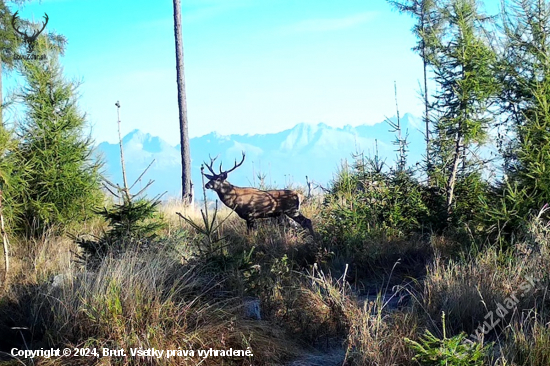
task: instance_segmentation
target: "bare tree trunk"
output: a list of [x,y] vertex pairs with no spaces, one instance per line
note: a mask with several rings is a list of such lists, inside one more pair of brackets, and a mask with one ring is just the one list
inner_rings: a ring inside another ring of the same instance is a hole
[[402,137],[402,130],[400,124],[400,113],[398,105],[397,90],[397,85],[395,80],[394,83],[394,96],[396,108],[396,116],[397,120],[396,122],[395,129],[397,133],[399,158],[397,167],[399,172],[403,172],[406,168],[405,143],[404,139]]
[[2,56],[0,51],[0,127],[3,126],[3,103],[2,84]]
[[183,48],[181,16],[181,7],[180,0],[173,0],[174,12],[174,29],[175,37],[176,59],[177,78],[180,131],[181,156],[182,160],[182,202],[189,205],[192,201],[191,171],[190,152],[188,131],[187,108],[185,86]]
[[425,121],[425,129],[426,151],[426,167],[428,174],[428,184],[430,181],[430,176],[432,168],[431,163],[431,145],[429,123],[429,101],[428,96],[427,73],[427,63],[425,53],[425,45],[423,45],[422,48],[423,69],[424,89],[424,97],[425,113],[424,117]]
[[426,54],[425,27],[426,18],[424,2],[426,0],[423,0],[421,4],[421,20],[420,18],[421,26],[422,37],[421,42],[421,54],[423,65],[424,99],[425,115],[424,114],[425,129],[426,151],[426,164],[428,186],[431,182],[431,173],[432,169],[431,158],[431,146],[429,123],[429,98],[428,94],[427,71],[428,63]]
[[7,234],[5,230],[4,220],[2,207],[2,191],[0,188],[0,235],[2,236],[4,256],[5,271],[4,276],[4,286],[7,282],[10,264],[9,266],[9,242]]
[[461,159],[461,153],[463,146],[463,137],[461,132],[459,131],[456,139],[454,155],[453,159],[452,170],[447,183],[447,200],[446,204],[447,208],[447,220],[450,220],[452,212],[452,207],[454,199],[454,190],[456,183],[459,166]]

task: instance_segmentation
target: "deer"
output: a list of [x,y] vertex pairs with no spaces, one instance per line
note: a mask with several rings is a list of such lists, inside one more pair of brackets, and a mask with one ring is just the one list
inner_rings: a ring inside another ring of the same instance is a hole
[[205,184],[205,188],[215,191],[222,202],[233,211],[242,219],[246,220],[248,233],[255,228],[256,219],[260,219],[272,217],[280,217],[285,215],[299,224],[314,237],[314,233],[311,220],[307,218],[300,213],[300,206],[303,200],[303,196],[295,190],[261,190],[251,187],[240,187],[234,186],[227,181],[228,174],[232,172],[243,164],[246,155],[242,151],[242,159],[238,164],[236,159],[233,168],[226,171],[222,171],[222,163],[220,163],[219,169],[219,173],[215,173],[212,166],[217,158],[210,158],[210,164],[204,163],[211,175],[205,173],[204,175],[209,181]]

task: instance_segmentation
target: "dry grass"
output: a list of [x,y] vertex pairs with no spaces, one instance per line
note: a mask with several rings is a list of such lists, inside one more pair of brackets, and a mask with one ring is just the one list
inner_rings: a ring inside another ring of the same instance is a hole
[[[178,212],[196,222],[202,221],[201,209],[204,211],[204,207],[196,204],[190,205],[185,205],[178,199],[173,198],[163,202],[161,206],[160,204],[159,210],[163,215],[167,222],[177,227],[183,224],[182,219],[175,213]],[[221,220],[227,218],[231,213],[233,211],[226,207],[223,203],[218,203],[218,215]],[[210,214],[213,214],[213,207],[209,207]]]
[[[73,241],[65,237],[45,236],[39,239],[34,239],[27,241],[20,240],[11,242],[10,271],[7,284],[3,289],[5,296],[9,294],[13,286],[26,285],[37,285],[51,280],[55,275],[72,270],[75,266],[73,253],[78,252],[78,248]],[[2,267],[1,272],[5,269]]]
[[[471,334],[477,326],[479,322],[483,322],[484,317],[491,308],[496,308],[496,303],[501,303],[519,283],[520,278],[511,267],[505,269],[498,266],[495,262],[498,256],[495,250],[490,250],[479,257],[468,263],[457,262],[453,261],[445,262],[438,256],[428,268],[428,273],[424,282],[424,290],[422,298],[422,306],[426,311],[430,318],[437,322],[443,310],[448,316],[447,328],[450,334],[457,334],[463,331]],[[441,327],[439,323],[432,331],[437,332]]]
[[470,333],[483,321],[486,314],[492,310],[496,310],[498,304],[502,304],[505,299],[514,296],[519,298],[517,310],[532,308],[536,302],[543,294],[540,285],[521,296],[522,286],[529,279],[541,279],[541,285],[547,283],[548,277],[544,279],[540,276],[550,273],[550,258],[548,249],[550,241],[548,227],[542,224],[535,219],[524,241],[516,245],[513,251],[504,253],[495,247],[489,248],[468,261],[445,261],[438,256],[428,268],[424,283],[423,306],[433,319],[438,319],[443,310],[448,314],[448,325],[453,334],[463,331]]
[[296,275],[284,286],[278,288],[279,291],[273,293],[274,304],[278,305],[274,316],[285,321],[285,328],[289,328],[291,333],[299,335],[299,339],[324,349],[341,344],[347,344],[347,365],[412,365],[412,353],[404,341],[404,337],[415,338],[419,329],[417,315],[409,309],[402,311],[390,311],[380,298],[374,302],[365,302],[363,306],[359,305],[358,301],[348,283],[344,280],[344,276],[337,279],[315,268],[308,276]]
[[298,334],[302,342],[315,345],[326,345],[335,340],[342,340],[347,333],[348,320],[345,312],[356,303],[346,282],[341,279],[337,280],[315,269],[310,276],[296,273],[290,273],[286,281],[281,281],[275,285],[270,298],[266,300],[273,311],[273,317],[284,322],[284,326],[293,334]]
[[[21,335],[10,330],[13,325],[32,328],[22,333],[35,349],[49,346],[178,349],[253,349],[253,359],[223,359],[225,364],[254,365],[282,364],[303,352],[303,347],[347,344],[347,360],[350,365],[412,365],[413,353],[403,339],[415,339],[427,329],[438,335],[441,331],[441,312],[445,310],[447,334],[470,333],[485,320],[485,316],[506,298],[516,293],[527,277],[541,278],[541,286],[529,292],[496,330],[486,336],[497,343],[493,364],[499,359],[500,365],[546,365],[550,363],[549,301],[545,293],[550,275],[550,229],[537,216],[523,239],[509,253],[491,247],[473,256],[455,260],[462,240],[451,235],[433,236],[429,242],[418,237],[399,240],[369,240],[354,253],[336,253],[329,259],[323,256],[323,246],[330,238],[318,242],[302,230],[262,220],[254,232],[247,233],[245,222],[221,204],[216,217],[224,223],[211,234],[220,249],[202,257],[192,250],[205,241],[205,235],[178,217],[175,212],[180,212],[200,225],[202,216],[198,207],[184,207],[175,200],[161,205],[161,211],[168,225],[160,235],[180,249],[184,248],[186,255],[175,255],[178,251],[154,250],[138,253],[128,252],[121,257],[105,259],[96,272],[86,272],[74,260],[72,253],[78,250],[70,239],[53,237],[13,244],[12,269],[8,286],[4,288],[0,302],[0,344],[19,346]],[[409,274],[417,278],[413,304],[403,309],[388,309],[381,299],[360,305],[341,271],[345,264],[350,265],[347,275],[377,286],[381,280],[401,285]],[[261,299],[263,321],[243,319],[242,296],[255,296]],[[97,359],[97,364],[145,365],[154,363],[146,358],[106,358]],[[312,200],[304,205],[302,212],[320,226],[321,201]],[[153,364],[195,365],[200,361],[197,357],[164,359]],[[84,364],[77,358],[40,360],[41,365]],[[53,276],[63,274],[63,285],[55,288],[50,286]],[[81,231],[99,232],[103,225],[97,221]],[[219,365],[221,359],[207,359],[201,365]],[[361,260],[368,260],[365,272],[357,271]]]
[[405,338],[417,338],[419,327],[418,315],[410,310],[406,310],[402,312],[385,312],[383,302],[380,298],[376,301],[365,302],[363,307],[352,307],[348,309],[348,317],[351,323],[348,338],[348,348],[349,358],[353,365],[370,365],[383,366],[412,364],[411,360],[414,355],[405,342]]
[[[42,337],[51,344],[67,347],[89,347],[117,349],[143,348],[196,350],[203,349],[245,349],[250,346],[254,353],[254,358],[241,360],[240,365],[262,364],[268,361],[283,361],[298,352],[275,327],[265,322],[255,322],[241,318],[241,303],[238,299],[223,296],[223,284],[216,274],[208,273],[202,266],[184,266],[168,257],[144,253],[138,254],[129,252],[120,258],[106,258],[97,273],[75,272],[65,278],[63,285],[57,288],[45,287],[33,295],[33,300],[25,312],[34,319],[35,337],[43,329]],[[151,364],[147,359],[129,357],[100,360],[102,364]],[[178,365],[194,365],[201,359],[197,357],[163,359],[157,364]],[[45,364],[71,364],[67,359],[41,360]],[[204,360],[203,365],[219,365],[219,359],[212,358]]]
[[503,355],[501,360],[510,360],[510,365],[527,366],[545,366],[550,365],[550,331],[549,324],[544,322],[544,317],[535,312],[531,312],[521,319],[513,321],[511,325],[506,331],[506,340],[501,351]]
[[[10,330],[11,326],[29,327],[24,336],[33,349],[53,345],[74,347],[123,348],[137,347],[163,349],[244,349],[250,346],[255,354],[252,359],[238,361],[240,365],[281,362],[297,355],[299,351],[282,330],[267,322],[246,320],[242,316],[242,301],[228,295],[226,275],[218,271],[212,272],[212,266],[194,265],[182,265],[180,258],[154,251],[139,254],[128,252],[122,257],[107,258],[95,273],[85,271],[75,263],[71,252],[79,251],[70,239],[45,236],[42,240],[24,241],[13,247],[11,286],[5,289],[0,304],[0,321],[2,325],[0,343],[4,346],[20,346],[20,335]],[[261,234],[246,236],[242,230],[247,229],[228,221],[222,229],[222,235],[231,234],[233,238],[240,237],[242,244],[268,234],[260,227]],[[151,364],[147,359],[123,359],[102,358],[98,362],[102,364]],[[178,358],[161,362],[162,364],[195,365],[199,358],[185,360]],[[52,277],[63,273],[64,285],[56,289],[50,286]],[[39,361],[45,364],[68,364],[66,359],[52,359]],[[219,364],[219,359],[210,359],[201,364]],[[78,364],[82,360],[74,359],[68,363]],[[188,214],[196,216],[197,211],[187,210]],[[280,240],[284,241],[285,234],[281,234]],[[173,210],[182,208],[173,206]]]
[[[438,320],[443,310],[447,315],[447,334],[454,335],[464,331],[468,334],[476,333],[482,336],[482,342],[496,342],[494,359],[485,361],[490,364],[509,365],[549,365],[550,333],[547,328],[550,315],[547,292],[550,269],[550,230],[547,224],[543,223],[539,216],[533,219],[524,238],[510,250],[504,252],[494,247],[488,248],[472,258],[456,261],[443,259],[438,255],[427,269],[427,275],[422,285],[423,291],[418,300],[420,315],[432,319],[425,325],[435,334],[440,335],[441,324]],[[501,318],[496,310],[503,304],[513,304],[512,308]],[[484,323],[488,330],[486,334],[478,333]],[[449,241],[438,238],[437,245]],[[494,328],[487,325],[494,322],[498,323]]]

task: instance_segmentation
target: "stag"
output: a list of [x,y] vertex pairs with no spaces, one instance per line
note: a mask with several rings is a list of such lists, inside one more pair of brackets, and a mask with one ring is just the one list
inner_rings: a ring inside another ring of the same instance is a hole
[[229,173],[242,165],[245,159],[245,155],[243,151],[242,158],[239,164],[235,159],[234,167],[226,171],[222,171],[222,164],[220,163],[219,170],[219,174],[216,174],[212,166],[217,157],[213,159],[210,157],[210,164],[204,163],[212,175],[204,174],[209,181],[204,187],[213,190],[217,193],[221,201],[227,206],[237,213],[238,216],[247,222],[248,231],[254,228],[256,219],[274,217],[279,217],[285,215],[300,224],[304,229],[308,229],[311,235],[314,235],[311,220],[302,215],[299,211],[303,196],[299,193],[293,190],[269,190],[265,191],[250,187],[240,187],[234,186],[226,180]]
[[28,35],[26,31],[24,33],[18,29],[16,25],[16,21],[20,20],[18,16],[18,10],[12,15],[12,25],[15,31],[21,36],[22,36],[25,43],[27,47],[27,52],[31,54],[34,50],[34,43],[38,37],[42,32],[45,28],[48,22],[49,18],[45,12],[44,17],[45,21],[43,24],[41,29],[33,31],[32,35]]

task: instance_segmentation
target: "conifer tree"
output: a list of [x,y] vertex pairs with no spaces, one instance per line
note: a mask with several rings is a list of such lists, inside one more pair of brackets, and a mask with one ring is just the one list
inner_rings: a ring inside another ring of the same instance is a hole
[[425,163],[429,179],[431,174],[432,166],[432,154],[430,132],[430,125],[431,117],[430,113],[431,107],[428,88],[429,70],[432,63],[434,50],[433,46],[436,44],[441,31],[441,15],[439,9],[441,0],[400,0],[402,1],[388,0],[400,12],[411,14],[417,20],[411,32],[417,37],[419,43],[412,49],[421,56],[423,67],[423,87],[422,94],[424,106],[425,139],[426,143],[426,161]]
[[62,229],[72,222],[84,219],[89,215],[100,198],[100,164],[92,156],[92,141],[86,134],[86,117],[79,109],[77,103],[77,83],[66,80],[58,59],[58,52],[51,48],[47,37],[40,37],[37,47],[48,57],[44,60],[23,61],[21,71],[25,81],[20,97],[25,110],[25,117],[19,124],[18,132],[20,140],[17,155],[19,169],[16,173],[25,186],[14,193],[25,208],[20,218],[27,235],[39,234],[51,228]]
[[466,181],[474,175],[479,175],[480,166],[474,157],[475,148],[484,142],[492,120],[488,110],[497,89],[497,84],[494,74],[495,54],[485,38],[482,26],[484,17],[479,13],[475,0],[449,0],[440,9],[443,22],[442,32],[436,42],[432,61],[438,90],[434,95],[434,111],[435,117],[433,135],[433,145],[436,170],[434,176],[437,185],[444,187],[446,195],[446,209],[447,219],[451,218],[456,199],[455,195],[457,182]]
[[[3,113],[4,102],[2,90],[2,77],[3,72],[10,72],[14,70],[18,64],[16,56],[20,50],[23,43],[21,37],[15,31],[13,27],[13,11],[9,5],[13,8],[20,6],[29,1],[27,0],[11,0],[13,1],[0,0],[0,124],[3,124]],[[43,34],[47,36],[51,43],[62,53],[66,44],[66,38],[51,31],[44,31]],[[19,20],[23,28],[32,28],[33,24],[24,20]]]
[[504,30],[505,40],[500,57],[499,79],[502,90],[500,101],[501,115],[505,117],[500,141],[505,160],[504,169],[505,178],[504,191],[504,200],[500,219],[517,227],[517,222],[527,218],[532,210],[538,210],[545,204],[550,203],[550,5],[548,1],[530,0],[515,0],[512,6],[504,9]]

